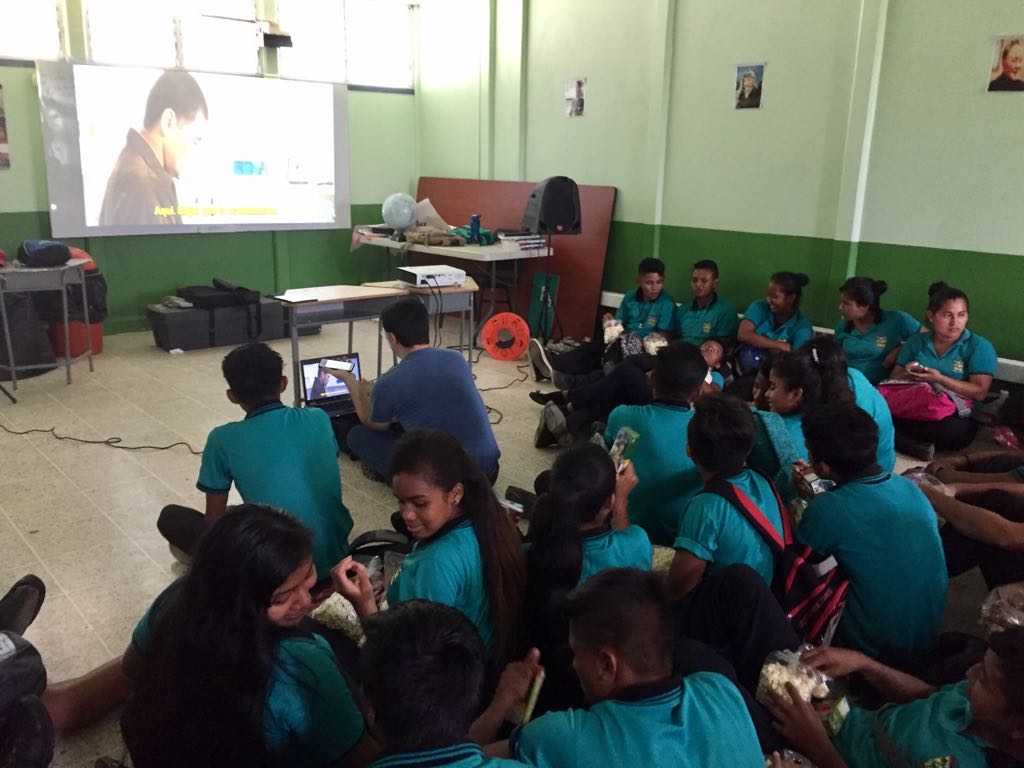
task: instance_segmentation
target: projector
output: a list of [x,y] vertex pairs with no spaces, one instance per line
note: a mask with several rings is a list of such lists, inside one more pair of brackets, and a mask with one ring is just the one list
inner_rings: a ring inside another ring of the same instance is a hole
[[431,265],[429,266],[409,266],[397,268],[397,278],[401,281],[417,287],[437,288],[453,286],[461,286],[466,280],[466,271],[445,265]]

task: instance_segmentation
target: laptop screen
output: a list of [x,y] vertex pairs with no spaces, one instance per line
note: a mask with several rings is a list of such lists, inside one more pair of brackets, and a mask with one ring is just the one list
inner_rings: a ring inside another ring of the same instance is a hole
[[[320,363],[323,358],[318,358],[301,361],[303,384],[304,398],[307,403],[323,404],[336,398],[351,396],[346,384],[320,368]],[[326,356],[329,360],[347,361],[353,364],[353,374],[358,381],[361,377],[358,353]]]

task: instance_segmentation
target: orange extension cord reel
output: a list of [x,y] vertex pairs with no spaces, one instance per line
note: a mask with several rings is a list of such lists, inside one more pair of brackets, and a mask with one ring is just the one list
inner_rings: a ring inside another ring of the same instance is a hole
[[526,322],[521,316],[510,312],[504,312],[493,316],[485,324],[480,333],[480,341],[485,351],[496,360],[507,361],[512,361],[521,357],[526,351],[530,336],[530,332]]

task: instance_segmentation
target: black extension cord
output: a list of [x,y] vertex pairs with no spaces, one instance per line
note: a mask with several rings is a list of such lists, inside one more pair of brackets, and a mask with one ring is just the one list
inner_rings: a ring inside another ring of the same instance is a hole
[[185,446],[192,455],[202,455],[203,451],[196,451],[187,441],[179,441],[166,446],[141,445],[137,446],[121,445],[123,438],[119,437],[112,437],[101,440],[93,440],[57,434],[56,427],[46,428],[35,428],[22,431],[13,430],[0,423],[0,429],[12,435],[21,436],[32,434],[48,434],[56,439],[92,445],[103,445],[113,448],[132,451],[137,450],[169,450],[178,446]]

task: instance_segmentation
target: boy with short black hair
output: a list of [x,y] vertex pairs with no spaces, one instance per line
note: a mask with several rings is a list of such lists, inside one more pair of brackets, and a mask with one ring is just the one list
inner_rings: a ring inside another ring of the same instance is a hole
[[884,648],[906,653],[926,653],[935,643],[944,609],[948,582],[946,565],[935,515],[927,498],[911,481],[882,470],[876,462],[878,428],[868,413],[852,404],[828,404],[803,415],[802,425],[812,470],[820,477],[836,481],[836,489],[813,496],[795,528],[795,537],[818,552],[833,555],[851,581],[846,606],[837,630],[836,643],[877,657]]
[[630,512],[631,522],[644,528],[655,545],[670,546],[675,538],[680,517],[688,502],[702,487],[703,483],[694,463],[680,448],[683,443],[693,412],[690,405],[700,394],[708,367],[700,351],[691,344],[676,341],[661,349],[656,356],[653,373],[653,403],[641,405],[620,405],[610,413],[604,435],[605,444],[611,445],[622,428],[629,427],[640,435],[630,455],[640,481],[631,494]]
[[280,397],[288,385],[281,356],[265,344],[257,342],[237,347],[225,356],[221,369],[228,384],[227,399],[244,410],[245,419],[217,427],[210,432],[204,450],[197,486],[206,496],[206,514],[174,504],[163,508],[157,526],[172,546],[190,555],[206,527],[215,523],[226,510],[230,488],[233,483],[245,502],[266,504],[287,511],[314,531],[313,556],[319,579],[328,578],[331,568],[348,554],[348,535],[354,525],[349,512],[343,503],[337,444],[328,414],[320,408],[296,409],[282,404]]
[[379,768],[405,766],[523,766],[518,761],[485,758],[480,747],[469,740],[470,728],[478,711],[485,674],[485,648],[480,636],[470,621],[458,610],[442,604],[421,600],[409,600],[365,618],[362,624],[366,639],[360,657],[364,692],[369,701],[371,728],[383,743],[386,755],[371,764]]
[[691,302],[681,304],[676,310],[676,331],[683,340],[698,346],[708,339],[715,338],[731,344],[735,339],[738,330],[739,320],[736,308],[717,294],[720,281],[717,262],[708,259],[698,261],[693,265],[690,284],[693,298]]
[[[614,317],[622,324],[624,333],[632,333],[642,339],[654,332],[670,333],[674,332],[675,302],[664,289],[665,265],[660,259],[649,257],[642,260],[638,265],[637,286],[635,290],[626,292]],[[611,314],[605,314],[605,320],[612,319]]]
[[570,642],[574,655],[574,665],[590,709],[547,713],[514,732],[509,744],[510,752],[527,763],[545,768],[574,768],[581,765],[698,765],[704,768],[759,768],[764,763],[755,730],[740,693],[731,681],[716,673],[700,672],[681,678],[672,673],[676,637],[675,624],[660,576],[633,569],[607,569],[570,593],[565,610],[570,622]]
[[[730,501],[716,493],[702,492],[692,498],[681,517],[673,546],[676,552],[669,570],[669,591],[674,598],[680,598],[695,588],[707,569],[713,570],[729,564],[744,563],[756,570],[768,584],[772,583],[775,567],[774,554],[765,539]],[[774,488],[767,478],[744,466],[753,446],[755,431],[754,417],[747,406],[735,398],[719,393],[709,393],[693,403],[694,413],[688,425],[686,451],[693,460],[705,485],[716,479],[724,479],[752,501],[781,536],[782,514]]]

